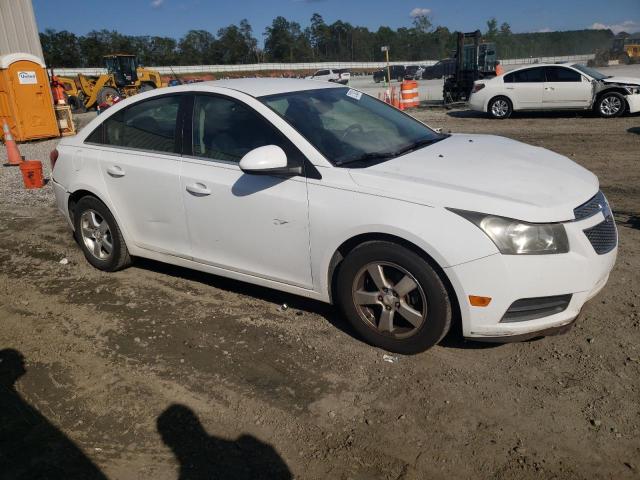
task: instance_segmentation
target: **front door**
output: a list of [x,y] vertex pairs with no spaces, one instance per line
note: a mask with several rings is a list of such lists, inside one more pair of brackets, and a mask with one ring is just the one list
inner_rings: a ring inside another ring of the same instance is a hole
[[191,243],[191,253],[193,260],[231,270],[306,288],[311,288],[307,192],[306,177],[286,177],[244,174],[239,167],[239,161],[247,152],[260,146],[275,144],[281,146],[286,153],[290,162],[299,162],[301,153],[267,121],[250,107],[240,101],[219,95],[196,95],[193,108],[192,155],[183,157],[181,184]]
[[560,66],[545,67],[546,80],[544,84],[543,101],[545,108],[587,108],[591,105],[593,93],[593,88],[592,83],[575,70]]

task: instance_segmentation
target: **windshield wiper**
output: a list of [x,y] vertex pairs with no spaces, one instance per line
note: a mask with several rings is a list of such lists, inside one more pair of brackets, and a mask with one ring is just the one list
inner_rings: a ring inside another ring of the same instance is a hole
[[443,135],[436,138],[428,139],[424,139],[416,142],[406,147],[395,152],[395,156],[399,156],[425,147],[435,143],[449,136],[447,135]]
[[436,138],[426,139],[420,140],[401,149],[391,152],[375,152],[367,153],[355,158],[336,162],[337,167],[338,166],[369,160],[385,160],[397,157],[425,147],[435,143],[448,137],[449,135],[444,134]]
[[383,160],[395,157],[395,152],[370,152],[372,153],[367,153],[355,158],[335,162],[336,166],[339,166],[347,164],[355,163],[368,160]]

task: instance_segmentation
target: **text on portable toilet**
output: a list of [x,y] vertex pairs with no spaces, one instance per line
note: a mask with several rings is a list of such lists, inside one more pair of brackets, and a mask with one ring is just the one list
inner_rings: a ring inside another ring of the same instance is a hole
[[18,71],[17,74],[19,83],[22,84],[37,84],[37,76],[35,71]]

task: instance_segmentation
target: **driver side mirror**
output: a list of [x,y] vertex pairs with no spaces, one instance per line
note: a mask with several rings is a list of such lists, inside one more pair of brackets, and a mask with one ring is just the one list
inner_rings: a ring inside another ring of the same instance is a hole
[[289,166],[287,156],[281,147],[274,145],[266,145],[252,150],[245,154],[240,161],[239,165],[241,170],[246,174],[263,175],[282,175],[293,176],[302,174],[302,166]]

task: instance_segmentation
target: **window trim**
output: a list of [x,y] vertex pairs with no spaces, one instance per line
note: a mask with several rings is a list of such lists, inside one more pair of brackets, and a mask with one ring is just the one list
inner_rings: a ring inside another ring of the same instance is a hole
[[[168,92],[135,102],[120,109],[116,112],[110,115],[105,119],[101,121],[99,125],[87,135],[82,143],[88,145],[140,152],[177,156],[181,155],[183,140],[183,112],[186,102],[185,98],[181,99],[176,117],[176,124],[174,132],[174,148],[173,152],[132,147],[128,146],[109,144],[105,143],[105,129],[103,125],[116,115],[122,114],[132,107],[140,105],[147,102],[171,96],[180,97],[186,97],[192,92]],[[100,135],[101,143],[97,143],[88,141],[89,137],[95,133],[99,128],[101,130]]]
[[314,179],[321,179],[322,177],[320,173],[307,157],[294,142],[290,139],[275,125],[266,117],[250,105],[238,98],[215,92],[200,91],[194,92],[188,92],[191,98],[190,102],[186,106],[183,117],[182,144],[182,156],[186,158],[194,159],[210,163],[216,163],[226,165],[235,165],[239,168],[239,162],[232,161],[194,155],[193,150],[193,125],[195,110],[195,96],[215,97],[239,103],[250,110],[261,119],[268,124],[283,141],[289,144],[298,157],[296,163],[303,167],[301,176]]

